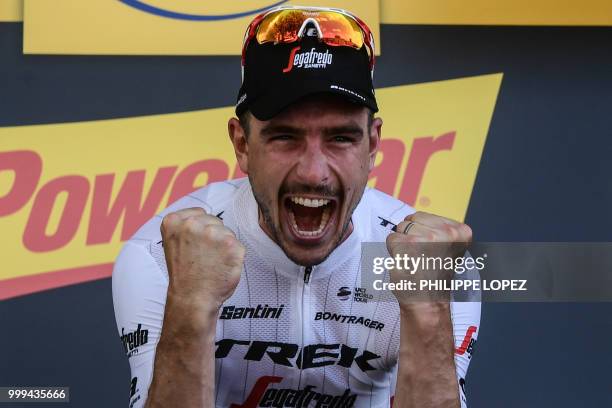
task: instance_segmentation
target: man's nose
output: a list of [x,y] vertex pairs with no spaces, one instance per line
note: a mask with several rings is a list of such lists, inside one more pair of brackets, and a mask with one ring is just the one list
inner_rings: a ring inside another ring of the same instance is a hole
[[330,172],[328,159],[324,152],[320,141],[315,141],[307,140],[303,151],[297,165],[296,171],[296,175],[299,181],[308,185],[319,185],[329,180]]

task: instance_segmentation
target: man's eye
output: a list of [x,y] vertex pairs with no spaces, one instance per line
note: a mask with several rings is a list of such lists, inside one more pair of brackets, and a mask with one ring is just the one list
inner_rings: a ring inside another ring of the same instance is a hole
[[334,136],[333,139],[334,142],[347,143],[352,142],[352,140],[350,137],[344,136]]
[[279,135],[271,138],[271,140],[276,141],[276,140],[283,141],[291,140],[292,138],[292,136],[290,135]]

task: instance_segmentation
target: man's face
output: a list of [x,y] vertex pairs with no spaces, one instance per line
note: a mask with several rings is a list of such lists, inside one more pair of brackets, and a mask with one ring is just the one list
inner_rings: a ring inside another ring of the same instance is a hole
[[376,118],[368,128],[368,110],[331,95],[317,95],[293,104],[271,120],[261,122],[250,114],[249,123],[249,133],[247,139],[236,118],[229,121],[230,133],[241,169],[248,175],[260,211],[259,222],[262,228],[284,251],[289,258],[301,265],[314,265],[322,262],[352,231],[351,216],[363,193],[379,144],[382,121]]

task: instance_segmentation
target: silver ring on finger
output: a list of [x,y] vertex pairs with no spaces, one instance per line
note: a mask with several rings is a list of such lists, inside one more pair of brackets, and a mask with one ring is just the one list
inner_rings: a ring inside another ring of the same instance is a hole
[[411,228],[415,225],[415,222],[411,221],[410,220],[402,232],[403,234],[407,234]]

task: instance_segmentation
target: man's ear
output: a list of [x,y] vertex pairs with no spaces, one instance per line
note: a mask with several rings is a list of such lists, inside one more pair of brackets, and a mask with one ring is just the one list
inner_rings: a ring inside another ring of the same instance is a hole
[[369,131],[369,171],[371,172],[374,167],[376,159],[376,155],[380,147],[381,133],[383,123],[382,119],[377,117],[373,119]]
[[238,119],[234,118],[230,118],[228,122],[228,133],[234,149],[237,161],[241,171],[245,174],[248,174],[248,144],[245,130],[240,123]]

